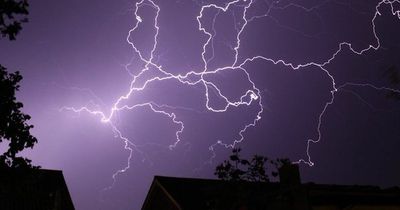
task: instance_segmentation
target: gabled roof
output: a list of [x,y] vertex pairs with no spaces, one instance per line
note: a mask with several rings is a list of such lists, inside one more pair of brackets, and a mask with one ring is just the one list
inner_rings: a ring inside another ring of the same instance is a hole
[[0,170],[0,209],[9,210],[17,209],[20,210],[51,210],[75,210],[63,176],[62,171],[37,169],[33,170],[11,170]]

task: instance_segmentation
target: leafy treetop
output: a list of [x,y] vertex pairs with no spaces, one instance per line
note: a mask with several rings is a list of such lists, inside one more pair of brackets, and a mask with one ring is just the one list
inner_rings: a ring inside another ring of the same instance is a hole
[[0,157],[0,168],[8,167],[17,168],[32,167],[30,160],[22,157],[17,157],[17,153],[26,148],[32,148],[37,141],[37,139],[30,134],[30,129],[34,127],[26,122],[32,117],[20,111],[24,104],[16,100],[15,94],[19,89],[19,83],[22,79],[22,77],[18,71],[14,73],[8,73],[5,67],[0,65],[0,143],[4,141],[9,141],[9,148]]
[[[240,148],[234,148],[228,160],[226,160],[222,163],[217,166],[214,173],[219,179],[231,181],[243,181],[266,182],[270,182],[270,175],[277,178],[278,172],[275,170],[284,164],[288,164],[291,162],[287,159],[279,159],[273,160],[268,158],[264,156],[256,155],[255,154],[251,160],[244,159],[240,157]],[[267,167],[268,165],[273,166],[274,170],[273,171]]]
[[27,0],[0,0],[0,32],[2,36],[3,37],[7,37],[11,40],[15,40],[16,36],[22,28],[21,24],[28,21],[27,16],[29,12],[28,11],[29,4],[28,4]]

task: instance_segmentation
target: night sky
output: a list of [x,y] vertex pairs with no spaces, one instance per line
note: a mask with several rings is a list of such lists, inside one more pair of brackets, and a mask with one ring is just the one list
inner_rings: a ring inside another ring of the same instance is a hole
[[245,158],[258,153],[272,158],[285,157],[300,162],[302,181],[319,183],[378,185],[383,187],[400,186],[400,101],[393,96],[400,86],[391,80],[400,74],[400,1],[392,0],[238,0],[234,1],[166,0],[112,0],[94,1],[68,0],[62,1],[42,0],[30,2],[30,21],[24,25],[16,41],[0,40],[0,63],[12,71],[20,70],[24,78],[17,96],[24,105],[24,112],[32,116],[33,134],[40,141],[33,149],[23,153],[43,168],[63,170],[76,209],[140,209],[154,175],[211,178],[216,165],[228,157],[232,144],[242,148]]

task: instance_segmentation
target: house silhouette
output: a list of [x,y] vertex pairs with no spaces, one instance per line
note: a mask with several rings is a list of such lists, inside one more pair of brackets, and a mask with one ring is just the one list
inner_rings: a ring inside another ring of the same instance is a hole
[[339,185],[334,185],[307,183],[301,184],[299,172],[297,165],[287,165],[279,169],[280,182],[257,182],[235,181],[228,181],[205,179],[182,178],[155,176],[141,210],[204,210],[208,209],[217,210],[265,210],[269,209],[278,210],[357,210],[400,210],[400,188],[382,189],[375,186]]
[[0,209],[3,210],[74,210],[74,208],[68,189],[63,176],[62,171],[37,169],[5,169],[0,171]]

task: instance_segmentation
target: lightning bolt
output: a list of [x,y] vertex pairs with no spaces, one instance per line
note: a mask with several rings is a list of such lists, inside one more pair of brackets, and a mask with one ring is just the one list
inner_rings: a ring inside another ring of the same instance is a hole
[[[175,132],[176,139],[169,145],[169,149],[174,149],[181,140],[180,136],[184,131],[185,125],[173,110],[178,108],[167,104],[158,104],[152,101],[130,105],[123,104],[134,95],[146,89],[150,84],[168,80],[173,80],[190,87],[203,87],[206,111],[216,113],[227,112],[229,108],[257,104],[258,110],[252,121],[244,125],[238,133],[239,138],[235,139],[230,145],[219,140],[208,148],[215,157],[214,146],[221,145],[230,149],[244,140],[244,134],[249,127],[254,127],[261,118],[263,110],[261,91],[257,88],[245,66],[248,63],[258,60],[288,67],[294,70],[300,70],[307,67],[316,67],[329,77],[331,82],[331,99],[326,102],[318,116],[318,123],[316,129],[318,135],[316,139],[307,139],[307,158],[298,160],[294,163],[303,163],[314,166],[310,153],[310,144],[319,142],[322,138],[321,128],[324,116],[329,106],[333,104],[337,92],[348,86],[357,86],[389,91],[400,92],[399,90],[383,87],[378,87],[371,84],[360,84],[348,82],[338,87],[332,74],[327,70],[326,66],[331,63],[344,48],[350,49],[351,52],[357,55],[362,55],[369,50],[377,50],[382,46],[376,32],[375,19],[381,15],[379,8],[383,5],[390,5],[392,14],[400,19],[400,11],[394,9],[393,3],[400,3],[400,0],[382,0],[375,6],[375,13],[371,21],[373,34],[376,42],[361,50],[355,50],[350,42],[342,42],[338,44],[338,49],[328,58],[322,62],[312,62],[297,64],[285,60],[268,58],[261,55],[245,58],[241,63],[238,58],[241,44],[241,36],[247,25],[255,19],[268,17],[272,8],[279,8],[275,6],[281,1],[274,1],[263,15],[253,16],[248,16],[248,9],[252,7],[255,0],[232,0],[222,6],[215,4],[207,4],[202,6],[196,18],[199,32],[208,37],[202,46],[201,58],[203,65],[202,69],[189,71],[183,74],[172,74],[155,61],[155,52],[158,46],[159,26],[158,22],[161,9],[153,0],[141,0],[135,4],[134,15],[137,23],[129,31],[126,40],[133,50],[135,57],[139,59],[143,66],[136,74],[128,70],[129,64],[124,67],[132,77],[129,90],[115,101],[108,112],[104,112],[96,105],[94,109],[87,105],[79,108],[69,107],[62,107],[61,110],[79,113],[85,112],[97,117],[101,122],[109,125],[115,136],[123,141],[125,150],[129,152],[126,166],[112,174],[113,183],[110,187],[114,186],[117,176],[130,168],[130,162],[134,151],[140,152],[137,145],[120,131],[116,124],[117,112],[142,108],[147,108],[155,113],[168,118],[180,128]],[[243,23],[235,26],[237,31],[235,43],[232,49],[234,53],[233,62],[225,66],[213,69],[209,68],[209,64],[214,58],[214,39],[217,33],[215,26],[216,19],[219,14],[228,12],[234,5],[242,9],[240,18]],[[251,83],[251,88],[244,92],[239,99],[234,100],[223,94],[219,86],[211,81],[207,80],[207,76],[228,71],[242,71],[246,76],[246,82]],[[134,40],[131,40],[131,36],[145,20],[137,13],[143,7],[150,7],[155,11],[153,27],[156,31],[152,38],[153,44],[148,56],[134,44]],[[217,10],[213,17],[211,31],[207,30],[202,24],[205,10]],[[210,106],[210,90],[225,102],[222,108]],[[297,4],[291,3],[282,8],[293,7],[301,8],[306,11],[310,11],[319,7],[306,8]],[[146,78],[146,72],[158,73],[156,77]],[[207,57],[208,49],[211,49],[211,56]]]

